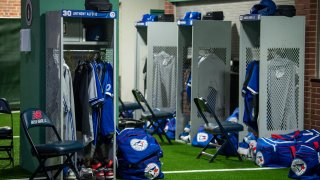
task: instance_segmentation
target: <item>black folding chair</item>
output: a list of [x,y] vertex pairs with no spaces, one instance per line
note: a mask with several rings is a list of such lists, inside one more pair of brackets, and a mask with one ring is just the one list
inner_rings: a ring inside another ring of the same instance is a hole
[[128,118],[124,116],[125,112],[129,111],[133,111],[139,109],[141,109],[140,105],[136,102],[123,102],[119,96],[119,101],[120,103],[118,109],[119,107],[119,113],[120,111],[119,116],[120,116],[124,118]]
[[[208,144],[204,147],[197,157],[198,158],[199,158],[203,155],[207,155],[208,156],[212,158],[208,161],[211,163],[217,156],[223,152],[224,148],[231,147],[234,153],[234,155],[235,153],[241,162],[243,160],[232,143],[228,135],[228,133],[233,132],[238,132],[243,131],[243,126],[240,124],[227,121],[220,121],[213,110],[211,108],[207,102],[202,98],[194,98],[194,101],[198,110],[198,111],[205,123],[204,127],[206,132],[216,135],[221,134],[224,140],[224,141],[215,154],[211,154],[206,152],[207,148],[209,147],[211,143],[213,143],[214,138],[212,138]],[[209,122],[205,114],[203,113],[208,113],[214,117],[215,123],[213,123]]]
[[[143,112],[140,119],[148,121],[150,123],[146,129],[147,131],[152,127],[154,128],[154,132],[158,135],[162,142],[164,142],[162,135],[164,135],[169,143],[170,144],[172,144],[170,139],[167,135],[164,130],[164,128],[159,120],[163,120],[174,117],[174,113],[160,110],[156,109],[152,109],[148,103],[145,98],[139,90],[135,89],[131,91],[132,92],[137,102],[141,108]],[[154,124],[156,123],[157,125]]]
[[8,145],[0,145],[0,151],[5,152],[7,153],[7,157],[0,157],[0,160],[10,160],[10,164],[8,164],[8,167],[11,163],[12,167],[14,167],[14,155],[13,136],[13,119],[11,111],[11,109],[7,100],[3,98],[0,98],[0,113],[6,114],[11,116],[11,124],[10,126],[6,126],[0,127],[0,141],[10,141],[6,143]]
[[[63,141],[57,131],[57,130],[52,122],[47,116],[44,112],[39,109],[31,108],[23,112],[20,116],[22,125],[25,133],[29,142],[32,147],[32,155],[36,157],[39,162],[39,166],[31,176],[30,179],[33,179],[36,175],[36,174],[41,172],[45,173],[47,179],[56,179],[64,167],[69,167],[75,174],[78,180],[80,178],[79,174],[73,163],[72,158],[75,152],[79,151],[83,149],[83,144],[77,141]],[[57,141],[51,143],[43,144],[35,144],[29,132],[30,128],[39,128],[44,127],[49,130],[49,129],[53,129],[55,136],[56,134]],[[65,159],[62,164],[52,165],[46,165],[46,160],[55,157],[64,157]],[[57,170],[53,177],[52,175],[52,170]]]

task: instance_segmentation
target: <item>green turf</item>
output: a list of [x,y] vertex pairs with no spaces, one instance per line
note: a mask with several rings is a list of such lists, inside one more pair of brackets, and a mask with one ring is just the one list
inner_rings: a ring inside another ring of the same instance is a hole
[[[160,159],[163,164],[162,169],[164,172],[169,171],[196,170],[234,169],[239,168],[259,168],[253,162],[249,160],[239,161],[237,157],[231,157],[227,158],[224,156],[220,155],[211,163],[208,162],[209,158],[203,155],[200,159],[196,159],[196,157],[202,148],[194,147],[190,145],[174,142],[172,146],[167,143],[160,143],[162,149],[164,153],[164,157]],[[188,179],[188,180],[199,179],[254,179],[288,179],[287,176],[289,171],[288,167],[284,169],[266,170],[253,171],[225,172],[213,172],[191,173],[185,173],[165,174],[165,179],[183,180]],[[214,153],[217,149],[208,149],[207,152]]]
[[[14,138],[14,159],[15,165],[13,169],[11,166],[7,166],[9,163],[9,161],[0,160],[0,179],[1,179],[22,178],[27,177],[31,174],[19,167],[19,162],[20,156],[19,158],[20,150],[20,139],[18,138]],[[17,113],[14,113],[13,116],[13,126],[14,136],[19,136],[20,134],[20,123],[19,119],[20,119],[19,115],[21,114]],[[10,115],[2,114],[0,114],[0,127],[3,126],[11,126],[10,117]],[[11,142],[6,140],[0,142],[0,145],[6,145],[10,143]],[[4,152],[0,152],[0,157],[6,157],[6,153]]]
[[[164,153],[164,157],[160,159],[163,164],[162,169],[165,172],[171,171],[192,170],[228,169],[243,168],[258,168],[252,161],[246,160],[241,162],[235,157],[226,158],[225,156],[218,156],[216,160],[212,163],[208,163],[208,158],[202,156],[200,159],[196,159],[197,154],[200,152],[201,148],[192,147],[192,146],[180,143],[174,142],[172,146],[166,143],[160,143]],[[205,180],[210,179],[271,179],[288,179],[287,176],[289,169],[285,169],[252,171],[213,172],[191,173],[185,173],[165,174],[165,179],[180,180],[194,180],[201,179]],[[4,179],[21,178],[25,178],[30,176],[30,173],[24,170],[19,167],[19,149],[20,143],[19,138],[14,138],[15,168],[8,167],[4,168],[8,163],[8,161],[0,161],[0,180]],[[20,126],[19,119],[19,113],[13,114],[14,122],[14,135],[19,137],[19,130]],[[10,125],[10,116],[0,114],[0,126]],[[214,152],[216,149],[209,149],[208,152]],[[1,158],[6,154],[0,153]],[[0,145],[6,143],[1,141]]]

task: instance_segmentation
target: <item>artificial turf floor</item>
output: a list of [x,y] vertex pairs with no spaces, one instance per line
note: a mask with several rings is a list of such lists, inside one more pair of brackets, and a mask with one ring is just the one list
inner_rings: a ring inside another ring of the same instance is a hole
[[[197,154],[200,152],[201,148],[193,147],[189,145],[175,142],[174,141],[172,146],[167,143],[160,143],[164,153],[164,157],[160,159],[163,164],[162,169],[165,173],[165,179],[176,180],[195,180],[228,179],[247,179],[245,180],[256,179],[277,180],[288,179],[287,177],[289,169],[287,168],[283,169],[265,170],[253,171],[255,170],[237,171],[213,172],[198,172],[186,173],[188,172],[180,173],[179,171],[192,170],[207,170],[228,169],[251,168],[258,168],[252,161],[246,160],[241,162],[235,157],[226,158],[225,156],[218,156],[213,163],[208,163],[208,158],[202,156],[200,159],[196,159]],[[0,161],[0,180],[18,178],[25,178],[30,176],[30,173],[20,168],[19,164],[20,138],[14,138],[15,168],[5,167],[8,163],[8,161]],[[20,132],[19,113],[13,114],[14,124],[14,136],[19,136]],[[10,125],[10,116],[0,114],[0,126]],[[3,157],[6,153],[0,152],[0,157]],[[213,151],[214,153],[215,149],[210,149],[206,151]],[[8,142],[0,142],[0,145],[6,143]],[[177,171],[179,172],[171,172],[173,171]]]

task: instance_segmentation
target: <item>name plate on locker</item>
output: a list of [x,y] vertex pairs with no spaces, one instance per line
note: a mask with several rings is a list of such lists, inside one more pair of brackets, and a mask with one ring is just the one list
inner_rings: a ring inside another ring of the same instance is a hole
[[245,15],[240,15],[239,20],[242,21],[259,21],[261,19],[261,15],[259,14],[249,14]]
[[64,17],[82,18],[106,18],[113,19],[117,17],[117,13],[115,11],[107,12],[100,12],[89,10],[62,10],[61,12],[61,16]]

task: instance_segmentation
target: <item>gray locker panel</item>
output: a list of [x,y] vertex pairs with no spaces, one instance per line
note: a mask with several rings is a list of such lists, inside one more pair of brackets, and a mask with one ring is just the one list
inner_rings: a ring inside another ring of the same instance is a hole
[[175,136],[177,141],[179,138],[180,133],[182,133],[184,128],[186,125],[190,120],[190,102],[187,102],[187,97],[185,89],[186,87],[186,83],[188,76],[191,71],[191,54],[189,58],[188,57],[188,48],[189,48],[191,52],[192,42],[192,27],[190,26],[178,26],[178,43],[177,76],[177,84],[176,101],[177,99],[176,108],[176,132]]
[[[60,12],[48,12],[46,15],[46,29],[50,29],[50,33],[46,33],[46,93],[46,112],[49,118],[53,120],[53,122],[62,137],[62,121],[55,121],[62,118],[61,114],[62,110],[61,99],[61,85],[60,81],[61,77],[61,62],[62,38],[62,32],[61,25],[63,20],[62,20]],[[47,131],[47,136],[46,141],[49,142],[56,140],[49,137],[54,137],[51,131]]]
[[[177,50],[177,36],[176,38],[177,27],[176,23],[172,22],[152,22],[148,24],[147,37],[148,50],[147,69],[147,99],[149,103],[152,107],[163,108],[175,109],[176,107],[175,103],[176,103],[174,95],[176,90],[175,85],[176,87],[176,72]],[[161,53],[164,53],[169,56],[171,60],[176,61],[172,63],[172,71],[164,74],[167,76],[161,75],[161,77],[164,82],[157,82],[154,80],[158,80],[158,75],[155,70],[155,62],[159,60],[155,57]],[[170,85],[167,83],[171,83]]]
[[139,91],[144,92],[145,87],[144,82],[144,77],[145,79],[143,72],[144,65],[147,58],[147,27],[143,26],[137,26],[136,29],[137,29],[136,36],[136,69],[135,67],[136,73],[136,82],[135,86]]
[[[259,114],[260,118],[258,126],[259,126],[259,135],[262,137],[268,137],[274,133],[288,133],[297,130],[303,130],[304,83],[304,62],[305,22],[305,18],[300,16],[290,18],[288,17],[261,17],[261,27],[260,31],[261,35],[260,50],[261,55],[260,66],[260,93],[259,98],[260,112]],[[279,63],[281,64],[282,69],[276,69],[275,71],[277,80],[273,80],[272,69],[275,65],[279,66]],[[281,78],[288,78],[280,82]],[[288,63],[283,63],[288,59]],[[291,76],[285,76],[291,73]],[[282,62],[278,62],[280,58]],[[287,95],[289,97],[282,97]]]
[[240,45],[239,72],[239,123],[243,124],[245,128],[245,130],[244,131],[239,133],[239,140],[242,140],[245,135],[247,135],[248,131],[246,127],[243,122],[244,108],[244,99],[242,96],[242,92],[241,92],[245,78],[246,68],[249,63],[253,60],[260,60],[260,21],[253,21],[247,22],[243,21],[245,22],[241,22],[240,31]]
[[[214,106],[218,101],[222,101],[223,111],[216,109],[217,116],[220,116],[220,120],[224,120],[229,115],[230,89],[230,75],[231,43],[231,22],[223,21],[195,21],[193,26],[192,39],[193,46],[192,47],[192,83],[191,100],[197,97],[203,97],[207,99],[208,103]],[[193,138],[200,126],[204,124],[204,122],[198,114],[195,104],[192,101],[191,106],[191,139]],[[199,66],[199,56],[203,56],[204,54],[208,55],[209,54],[215,56],[214,61],[208,62],[202,62]],[[225,79],[218,78],[216,76],[223,77]],[[209,120],[214,121],[214,118]],[[224,81],[223,85],[220,83]],[[220,89],[216,87],[221,86]]]

